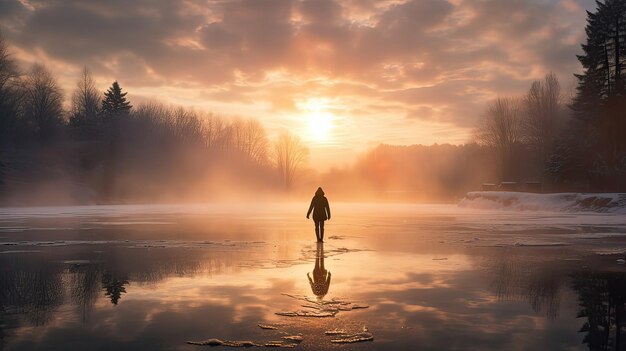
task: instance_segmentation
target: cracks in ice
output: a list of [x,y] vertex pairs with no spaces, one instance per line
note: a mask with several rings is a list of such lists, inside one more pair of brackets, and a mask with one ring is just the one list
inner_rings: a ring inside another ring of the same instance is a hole
[[289,317],[315,317],[320,318],[333,317],[341,311],[350,311],[352,310],[369,308],[369,305],[352,302],[347,300],[334,298],[329,300],[318,300],[310,297],[283,293],[282,295],[301,301],[306,302],[300,306],[307,309],[301,309],[294,311],[286,311],[276,312],[277,315]]

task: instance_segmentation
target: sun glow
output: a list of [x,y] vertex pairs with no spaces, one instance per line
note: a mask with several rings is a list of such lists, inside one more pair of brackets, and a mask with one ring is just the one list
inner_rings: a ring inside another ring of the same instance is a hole
[[310,136],[314,139],[319,141],[328,140],[330,132],[332,128],[332,121],[333,117],[331,113],[322,111],[318,111],[318,112],[310,114],[308,117],[308,127]]
[[301,109],[305,112],[305,116],[308,127],[308,138],[320,142],[327,141],[330,137],[333,126],[334,117],[332,113],[326,110],[328,101],[324,99],[312,99],[301,105]]

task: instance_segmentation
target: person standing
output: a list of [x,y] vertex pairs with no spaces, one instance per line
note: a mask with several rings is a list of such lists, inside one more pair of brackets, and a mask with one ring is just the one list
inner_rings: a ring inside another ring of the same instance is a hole
[[315,225],[315,231],[318,242],[323,242],[324,234],[324,223],[326,220],[330,220],[331,216],[328,199],[325,197],[325,193],[320,186],[315,193],[315,196],[312,198],[310,206],[307,213],[307,218],[308,220],[312,211],[313,213],[313,218]]

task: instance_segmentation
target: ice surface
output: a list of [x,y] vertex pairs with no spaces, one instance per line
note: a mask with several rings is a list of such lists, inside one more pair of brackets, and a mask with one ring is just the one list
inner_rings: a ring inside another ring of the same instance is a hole
[[515,242],[514,246],[527,247],[544,247],[563,246],[567,246],[568,244],[560,242]]
[[233,248],[255,246],[263,245],[263,243],[258,241],[253,242],[245,241],[232,241],[228,240],[220,241],[194,241],[172,240],[59,240],[55,241],[4,241],[0,242],[0,246],[28,246],[51,247],[61,246],[84,245],[109,245],[146,248],[203,248],[208,247]]
[[277,327],[272,325],[258,324],[258,325],[261,329],[270,330],[276,330],[279,328]]
[[337,311],[312,311],[301,310],[297,311],[277,312],[274,314],[287,317],[315,317],[320,318],[333,317],[336,315]]
[[337,343],[341,344],[362,342],[367,341],[373,341],[374,338],[372,333],[368,330],[367,326],[364,326],[361,332],[349,334],[343,330],[336,329],[331,331],[326,331],[324,334],[332,336],[338,336],[338,338],[330,340],[333,343]]
[[193,345],[204,346],[211,346],[240,347],[273,347],[292,348],[296,346],[293,342],[273,341],[266,342],[244,341],[238,341],[222,340],[215,338],[205,340],[201,341],[187,341],[187,344]]
[[188,344],[197,345],[198,345],[219,346],[224,344],[224,341],[215,338],[211,338],[203,341],[187,341]]
[[293,335],[289,336],[283,336],[282,339],[284,339],[284,340],[296,343],[299,343],[303,341],[303,337],[298,335]]
[[359,333],[347,335],[337,339],[332,339],[331,342],[334,343],[354,343],[368,341],[373,341],[374,338],[372,334],[368,332],[361,332],[363,333]]
[[364,304],[360,304],[346,300],[334,298],[330,300],[319,300],[310,297],[283,293],[282,295],[305,302],[307,302],[300,307],[307,308],[307,310],[286,311],[276,312],[276,315],[291,317],[316,317],[318,318],[333,317],[341,311],[346,311],[369,308],[369,305]]
[[0,254],[10,254],[27,253],[39,253],[42,251],[36,250],[9,250],[5,251],[0,251]]
[[334,330],[325,331],[325,334],[330,336],[343,335],[348,334],[347,331],[346,331],[342,329],[332,329]]

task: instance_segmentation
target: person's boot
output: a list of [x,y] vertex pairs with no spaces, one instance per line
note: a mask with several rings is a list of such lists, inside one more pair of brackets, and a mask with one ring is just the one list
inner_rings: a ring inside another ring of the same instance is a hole
[[319,242],[323,242],[324,234],[324,228],[322,227],[320,227],[320,231]]
[[319,227],[315,227],[315,230],[317,241],[320,242]]

